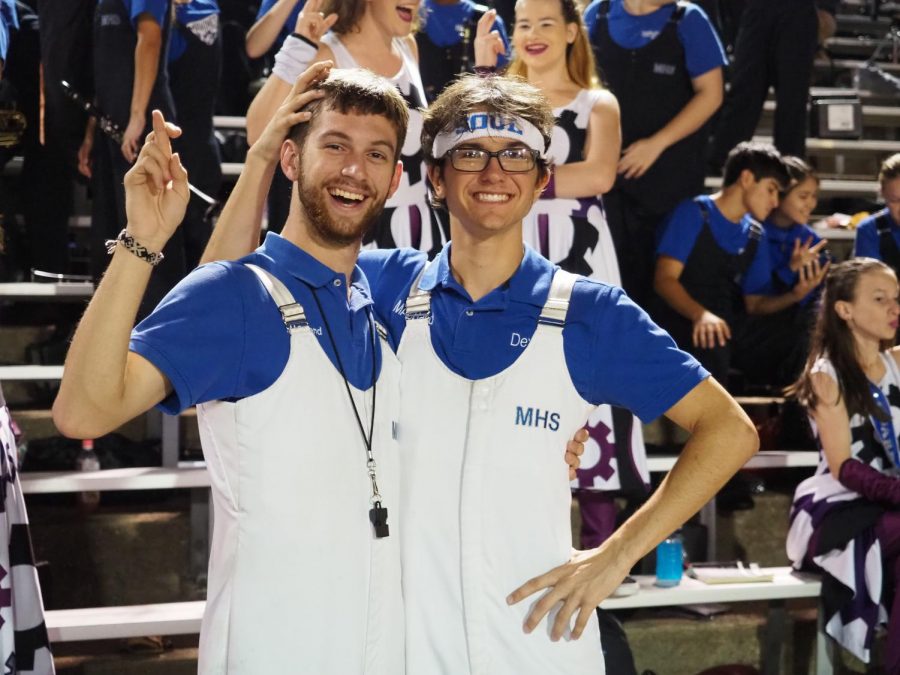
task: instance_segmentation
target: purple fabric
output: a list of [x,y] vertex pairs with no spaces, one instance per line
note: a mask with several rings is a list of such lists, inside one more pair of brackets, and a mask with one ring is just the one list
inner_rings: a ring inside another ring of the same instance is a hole
[[555,184],[555,174],[551,167],[548,183],[542,192],[540,198],[543,199],[553,199],[556,197]]
[[[900,675],[900,511],[891,511],[884,514],[875,527],[875,534],[881,545],[885,572],[893,574],[893,601],[890,606],[885,655],[885,672],[889,675]],[[887,607],[889,598],[885,598],[884,603]]]
[[582,550],[589,550],[598,546],[611,536],[616,526],[616,507],[613,497],[607,492],[591,490],[575,490],[574,495],[579,501],[582,524],[580,545]]
[[544,257],[549,259],[549,216],[546,214],[538,214],[538,235],[539,251]]
[[849,489],[860,494],[871,501],[893,506],[900,505],[900,479],[886,475],[856,459],[850,458],[841,465],[839,473],[839,479],[842,484]]
[[410,229],[411,241],[410,245],[412,248],[419,249],[421,242],[422,228],[421,215],[417,206],[411,204],[409,207]]

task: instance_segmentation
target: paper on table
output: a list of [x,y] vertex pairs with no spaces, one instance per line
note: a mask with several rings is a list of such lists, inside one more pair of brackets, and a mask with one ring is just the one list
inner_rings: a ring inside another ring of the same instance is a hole
[[688,571],[688,575],[707,584],[719,584],[765,582],[773,581],[773,575],[762,571],[757,563],[746,565],[739,561],[732,563],[704,563],[692,565]]

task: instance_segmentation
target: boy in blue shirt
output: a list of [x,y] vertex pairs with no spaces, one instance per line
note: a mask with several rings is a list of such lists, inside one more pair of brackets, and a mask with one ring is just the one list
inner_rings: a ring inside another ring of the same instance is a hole
[[881,195],[885,202],[885,208],[862,221],[857,228],[854,251],[854,257],[872,257],[883,261],[900,274],[900,153],[891,156],[882,163],[878,178],[881,188]]
[[[466,77],[452,84],[426,112],[422,143],[435,195],[449,210],[452,240],[428,268],[423,254],[411,250],[362,252],[360,261],[401,362],[401,436],[404,449],[404,598],[407,620],[407,671],[422,672],[437,658],[447,672],[491,671],[494,663],[520,673],[595,672],[603,660],[595,645],[575,642],[592,619],[597,604],[617,587],[633,563],[691,514],[752,454],[757,439],[748,419],[698,363],[679,350],[619,288],[564,274],[522,243],[521,222],[549,180],[546,153],[554,121],[550,107],[537,89],[517,80]],[[693,433],[675,469],[655,496],[600,548],[570,558],[569,490],[563,475],[542,468],[557,437],[580,423],[601,401],[628,407],[647,420],[664,413]],[[240,200],[251,198],[242,216],[236,209],[219,222],[212,241],[218,253],[239,254],[249,240],[247,229],[268,182],[256,170]],[[506,596],[527,568],[540,573],[551,564],[558,566]],[[526,636],[557,603],[564,605],[550,627]],[[518,602],[545,587],[549,591],[531,607]],[[574,654],[589,652],[595,657],[568,670]],[[567,633],[577,612],[571,641],[552,642]],[[717,452],[726,438],[730,452]]]
[[681,348],[695,355],[720,383],[726,384],[731,355],[731,340],[742,311],[744,293],[758,293],[768,281],[766,265],[752,263],[764,236],[761,223],[778,204],[779,193],[790,181],[780,154],[770,145],[750,142],[740,144],[732,150],[726,163],[722,190],[711,196],[702,195],[681,203],[668,217],[658,244],[654,287],[660,299],[654,317],[673,337]]
[[703,191],[703,157],[708,136],[707,122],[720,106],[723,96],[722,68],[728,61],[714,28],[701,8],[691,3],[659,0],[637,3],[626,0],[594,0],[585,11],[585,22],[595,53],[599,75],[618,100],[621,111],[623,153],[618,166],[619,177],[613,189],[604,196],[604,204],[621,269],[623,285],[631,297],[644,306],[651,298],[655,246],[661,221],[681,200]]
[[[222,64],[222,52],[220,24],[220,11],[217,0],[191,0],[177,3],[168,55],[168,62],[172,94],[178,113],[178,121],[184,135],[175,141],[175,146],[186,167],[190,167],[192,184],[208,195],[215,197],[219,192],[222,177],[220,153],[213,126],[213,117],[216,107]],[[212,223],[205,217],[209,204],[193,195],[182,228],[184,232],[186,270],[193,269],[197,265],[211,233]]]

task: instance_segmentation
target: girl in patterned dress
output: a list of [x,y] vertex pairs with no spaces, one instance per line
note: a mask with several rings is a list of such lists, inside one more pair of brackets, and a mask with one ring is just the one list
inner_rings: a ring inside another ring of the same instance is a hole
[[900,579],[900,403],[900,348],[893,347],[900,313],[897,276],[887,265],[870,258],[859,258],[834,266],[825,281],[824,293],[812,338],[809,357],[798,381],[788,389],[807,409],[821,456],[816,474],[801,483],[795,492],[786,550],[795,568],[824,572],[823,589],[824,620],[827,633],[864,662],[869,662],[876,627],[888,623],[884,671],[891,675],[900,675],[900,593],[896,592]]
[[[600,88],[596,79],[593,53],[575,0],[518,0],[512,41],[515,52],[506,74],[520,76],[541,89],[553,107],[556,123],[549,152],[553,164],[551,182],[522,223],[524,241],[567,271],[611,284],[622,285],[611,235],[606,222],[601,195],[614,184],[621,143],[618,103],[610,91]],[[641,427],[627,411],[602,405],[590,421],[590,437],[578,476],[576,493],[582,512],[581,546],[596,547],[614,531],[616,514],[612,494],[618,491],[642,494],[649,479]],[[475,44],[477,62],[491,64],[496,40],[488,34],[488,25],[479,24]]]
[[17,431],[0,388],[0,530],[4,539],[0,547],[0,662],[1,672],[25,675],[52,675],[55,671],[44,616],[44,610],[31,541],[24,497],[18,475]]

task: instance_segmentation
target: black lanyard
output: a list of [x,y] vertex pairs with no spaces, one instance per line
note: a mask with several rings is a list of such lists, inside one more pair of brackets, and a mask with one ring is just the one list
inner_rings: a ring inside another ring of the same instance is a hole
[[387,522],[388,512],[387,508],[382,506],[382,498],[379,491],[376,475],[376,464],[372,449],[374,433],[377,375],[376,342],[376,328],[374,319],[371,309],[367,310],[367,317],[369,322],[372,345],[372,403],[368,436],[364,429],[362,419],[349,386],[348,379],[334,338],[324,311],[314,288],[310,287],[314,299],[325,327],[338,364],[339,371],[343,379],[365,448],[367,460],[366,465],[372,488],[371,502],[372,506],[369,512],[369,518],[372,523],[376,538],[383,538],[389,536],[389,527]]

